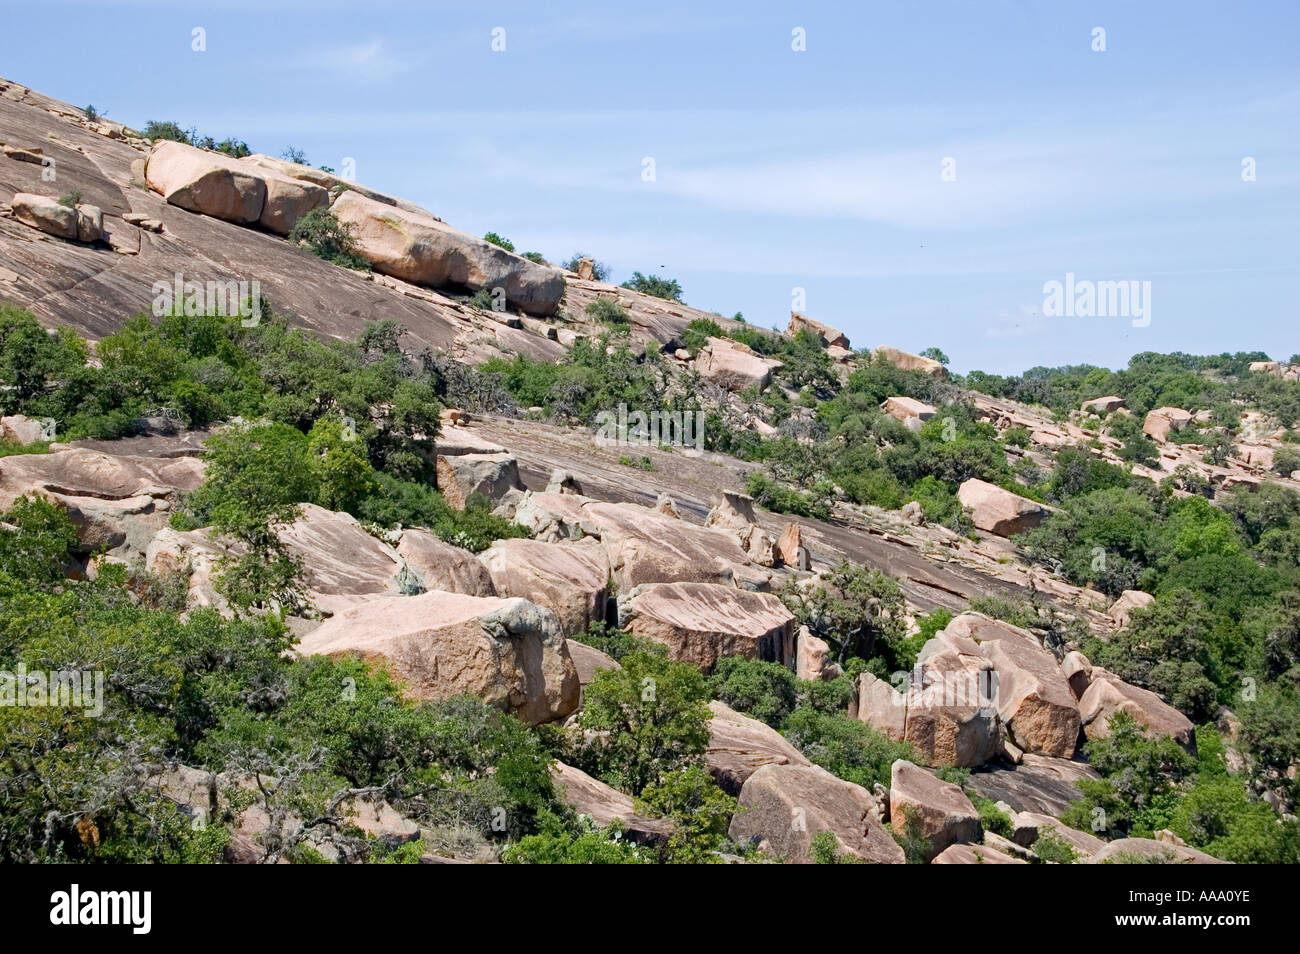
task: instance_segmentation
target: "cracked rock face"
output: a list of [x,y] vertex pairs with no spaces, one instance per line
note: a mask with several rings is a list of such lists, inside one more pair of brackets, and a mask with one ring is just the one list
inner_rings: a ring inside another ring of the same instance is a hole
[[793,616],[778,597],[771,594],[751,592],[720,584],[698,583],[666,583],[645,585],[633,593],[627,605],[627,624],[634,634],[668,645],[670,658],[693,663],[708,672],[725,656],[740,656],[789,664],[793,662],[795,625]]

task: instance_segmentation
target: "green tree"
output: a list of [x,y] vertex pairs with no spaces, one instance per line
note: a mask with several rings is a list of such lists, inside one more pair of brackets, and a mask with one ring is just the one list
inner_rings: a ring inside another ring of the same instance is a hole
[[661,650],[648,646],[624,655],[621,670],[599,670],[584,691],[584,708],[580,717],[580,726],[593,734],[584,758],[605,781],[625,791],[639,792],[677,770],[699,764],[708,742],[708,694],[705,679],[694,665],[669,661]]

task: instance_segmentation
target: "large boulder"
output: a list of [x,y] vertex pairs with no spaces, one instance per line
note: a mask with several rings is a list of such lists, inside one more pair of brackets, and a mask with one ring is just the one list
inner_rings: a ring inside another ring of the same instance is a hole
[[609,580],[609,564],[604,552],[597,543],[588,541],[548,543],[525,539],[502,539],[493,543],[479,558],[488,570],[497,593],[502,596],[525,598],[555,613],[567,636],[585,632],[590,624],[605,620]]
[[775,545],[776,552],[781,565],[798,570],[810,570],[811,560],[809,552],[803,541],[802,530],[799,524],[790,521],[783,530]]
[[21,414],[0,417],[0,439],[14,445],[25,446],[51,439],[52,435],[47,430],[46,426],[40,421],[31,419]]
[[1144,421],[1144,433],[1160,443],[1166,441],[1169,433],[1174,430],[1180,430],[1188,425],[1192,419],[1192,414],[1184,409],[1172,407],[1160,407],[1149,412]]
[[1111,731],[1110,720],[1116,713],[1126,712],[1145,728],[1147,736],[1170,736],[1190,751],[1195,752],[1195,727],[1187,717],[1163,701],[1156,693],[1130,684],[1110,673],[1098,669],[1079,702],[1080,712],[1086,736],[1090,739],[1100,739],[1108,737]]
[[1055,509],[977,478],[970,478],[961,484],[958,490],[958,499],[962,506],[970,510],[973,523],[979,529],[1001,536],[1008,537],[1035,527],[1050,513]]
[[1126,838],[1112,841],[1097,850],[1089,859],[1090,864],[1225,864],[1229,863],[1193,848],[1145,838]]
[[252,168],[230,157],[174,141],[160,141],[155,144],[147,160],[146,180],[151,189],[164,197],[168,203],[193,212],[244,225],[256,224],[261,217],[266,201],[267,190],[265,178]]
[[959,786],[941,780],[929,772],[908,761],[899,759],[891,766],[890,797],[890,826],[899,833],[909,827],[930,842],[929,860],[951,845],[959,843],[979,843],[984,837],[979,813]]
[[934,857],[930,864],[1027,864],[1025,860],[1012,856],[987,845],[974,845],[966,843],[952,844]]
[[356,656],[387,668],[413,698],[439,700],[469,693],[534,725],[562,718],[574,712],[579,702],[579,680],[558,621],[553,613],[523,599],[485,598],[433,591],[417,596],[378,596],[338,613],[306,636],[297,648],[302,655]]
[[584,688],[591,683],[597,672],[607,669],[616,670],[621,669],[621,665],[611,656],[600,650],[568,638],[566,641],[578,675],[580,686]]
[[50,454],[24,454],[0,458],[0,510],[8,510],[21,495],[44,496],[66,510],[77,530],[80,547],[87,552],[103,548],[114,549],[125,546],[134,554],[142,554],[155,533],[166,524],[169,512],[178,495],[193,491],[202,482],[203,464],[195,458],[153,458],[113,455],[82,448],[71,448]]
[[889,346],[881,345],[872,352],[873,360],[888,362],[903,370],[918,371],[937,378],[947,378],[947,371],[939,361],[910,353]]
[[811,765],[809,761],[778,732],[762,722],[739,713],[715,699],[708,704],[712,714],[709,724],[709,741],[705,759],[708,770],[720,787],[733,796],[739,795],[745,782],[764,765]]
[[1072,757],[1081,726],[1078,704],[1063,673],[1052,654],[1043,648],[1028,631],[977,613],[964,613],[953,619],[944,630],[949,633],[969,637],[979,645],[980,652],[995,667],[998,710],[1015,744],[1023,751],[1063,758]]
[[1131,620],[1132,610],[1147,608],[1156,598],[1151,594],[1142,591],[1132,590],[1124,590],[1121,595],[1109,608],[1108,614],[1120,629],[1126,628]]
[[802,331],[806,331],[818,338],[824,347],[850,348],[849,338],[836,328],[810,318],[800,313],[792,311],[788,325],[787,334],[792,337]]
[[695,359],[695,367],[703,376],[729,391],[743,391],[753,387],[763,391],[770,383],[773,372],[781,367],[781,362],[763,357],[743,343],[724,338],[709,337],[705,346],[701,348]]
[[452,507],[459,510],[465,509],[472,495],[481,494],[494,503],[501,501],[510,490],[523,490],[516,458],[510,454],[463,454],[454,456],[439,455],[436,460],[438,488]]
[[71,206],[59,203],[55,197],[20,192],[15,194],[11,201],[14,217],[24,224],[43,232],[62,238],[75,241],[78,237],[76,209]]
[[1062,659],[1061,666],[1062,671],[1076,699],[1081,699],[1086,692],[1092,679],[1093,668],[1091,663],[1085,655],[1078,651],[1071,651]]
[[405,563],[409,572],[416,576],[423,590],[436,590],[474,596],[497,596],[496,591],[489,571],[473,553],[445,542],[425,529],[404,529],[398,542],[396,553]]
[[880,406],[885,413],[906,425],[910,430],[919,431],[924,423],[932,419],[937,412],[935,407],[918,400],[903,396],[892,396],[885,399]]
[[627,837],[639,844],[654,846],[665,844],[674,831],[673,823],[665,819],[648,817],[636,811],[634,799],[572,766],[558,761],[552,764],[551,773],[559,799],[569,805],[577,814],[589,817],[596,826],[604,828],[618,821]]
[[[392,547],[367,533],[350,514],[330,511],[313,504],[301,504],[295,522],[277,529],[278,540],[302,566],[302,589],[307,600],[323,614],[331,615],[377,595],[403,593],[402,561]],[[224,560],[244,554],[244,546],[219,537],[209,528],[181,532],[164,526],[149,543],[145,552],[145,565],[150,571],[164,576],[182,571],[188,573],[188,607],[213,606],[224,609],[228,606],[217,593],[216,580]]]
[[994,696],[993,668],[970,639],[944,632],[927,642],[918,656],[918,662],[903,692],[866,672],[859,677],[857,717],[897,741],[908,741],[929,764],[951,766],[976,767],[995,757],[1001,749],[1002,727]]
[[820,831],[829,831],[834,835],[839,851],[866,862],[900,864],[906,861],[903,850],[886,831],[880,819],[880,807],[866,788],[840,779],[823,769],[814,765],[770,764],[755,771],[743,785],[739,798],[740,811],[733,816],[729,830],[729,837],[735,842],[758,841],[771,853],[793,863],[811,863],[810,847],[813,839]]
[[[700,527],[636,505],[587,501],[580,506],[581,518],[599,536],[610,562],[611,572],[622,593],[642,584],[669,582],[733,583],[737,569],[750,562],[734,535],[718,529]],[[565,495],[546,494],[547,501],[554,503],[554,497],[571,500],[580,499]]]
[[244,164],[260,167],[258,173],[263,174],[267,171],[281,177],[300,180],[317,185],[329,193],[351,190],[376,201],[423,216],[437,218],[424,208],[401,198],[388,195],[369,188],[357,182],[312,166],[296,163],[262,154],[253,154],[239,160]]
[[453,228],[433,218],[390,206],[350,190],[342,192],[330,208],[341,223],[352,228],[359,253],[380,272],[403,280],[435,287],[458,286],[473,290],[501,288],[506,301],[531,314],[552,315],[565,291],[562,271],[534,263],[486,241]]
[[387,593],[400,593],[402,584],[399,575],[401,562],[392,547],[369,534],[353,516],[308,503],[299,505],[298,517],[293,523],[277,530],[278,539],[303,566],[303,582],[313,603],[324,613],[335,613],[371,596]]
[[87,243],[99,241],[103,236],[103,212],[98,206],[86,204],[67,205],[54,197],[20,192],[14,195],[10,203],[14,217],[24,224],[60,238]]
[[834,679],[841,675],[841,670],[838,664],[832,661],[830,646],[826,641],[815,636],[805,626],[798,629],[795,669],[798,680],[821,681]]
[[1124,399],[1118,396],[1112,395],[1084,401],[1080,410],[1102,416],[1112,413],[1126,406]]
[[720,658],[734,655],[788,664],[794,660],[794,617],[777,596],[737,589],[726,585],[706,583],[659,583],[642,586],[632,594],[626,606],[626,624],[633,634],[665,644],[674,660],[691,662],[710,672]]
[[266,186],[266,199],[258,222],[260,226],[281,235],[288,235],[302,217],[313,209],[329,206],[329,192],[320,186],[303,180],[267,174],[264,178]]

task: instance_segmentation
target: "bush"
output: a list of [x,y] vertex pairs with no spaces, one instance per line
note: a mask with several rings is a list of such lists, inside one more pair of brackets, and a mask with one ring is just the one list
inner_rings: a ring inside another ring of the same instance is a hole
[[1073,847],[1060,836],[1049,828],[1041,833],[1032,845],[1032,849],[1044,863],[1073,864],[1077,862],[1078,856]]
[[678,302],[682,301],[682,289],[676,280],[661,278],[657,276],[646,276],[638,271],[633,273],[632,277],[620,286],[648,295]]
[[369,271],[371,267],[369,262],[361,255],[355,240],[351,223],[341,223],[328,208],[320,207],[311,210],[299,219],[288,236],[289,241],[304,246],[314,255],[342,267]]
[[683,334],[684,347],[694,355],[706,344],[709,337],[724,337],[724,330],[714,319],[698,318],[692,320],[687,326]]
[[782,664],[733,656],[720,659],[708,684],[711,695],[728,706],[778,729],[797,703],[797,686],[794,674]]
[[702,756],[708,743],[708,693],[705,678],[694,665],[669,661],[661,647],[646,646],[625,654],[621,670],[599,670],[584,690],[584,706],[579,722],[582,729],[592,734],[583,754],[583,761],[601,778],[624,791],[636,793],[682,769],[702,763]]
[[623,326],[630,323],[630,316],[626,310],[613,299],[598,297],[587,304],[584,310],[585,315],[591,320],[610,325]]
[[825,713],[806,708],[795,709],[781,729],[787,739],[811,761],[841,778],[863,786],[870,791],[875,783],[889,787],[892,763],[899,759],[918,761],[913,749],[909,743],[894,742],[865,723],[841,713]]
[[486,241],[503,249],[510,252],[515,252],[515,245],[507,239],[495,232],[491,231],[484,236]]

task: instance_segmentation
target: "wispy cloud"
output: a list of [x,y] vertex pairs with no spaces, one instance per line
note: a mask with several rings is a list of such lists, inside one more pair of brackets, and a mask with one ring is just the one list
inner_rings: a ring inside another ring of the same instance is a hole
[[381,38],[374,38],[351,44],[328,47],[321,47],[310,50],[295,58],[292,62],[294,69],[336,73],[349,80],[359,80],[369,83],[384,82],[411,70],[415,65],[411,58],[391,52],[387,41]]

